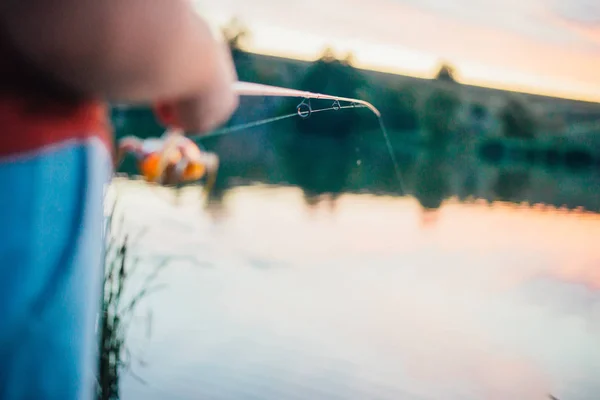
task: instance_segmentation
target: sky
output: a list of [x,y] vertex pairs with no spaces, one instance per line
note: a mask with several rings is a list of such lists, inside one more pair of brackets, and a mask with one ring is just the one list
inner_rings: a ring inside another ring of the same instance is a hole
[[216,28],[237,16],[253,33],[247,49],[254,52],[309,60],[314,59],[329,45],[342,56],[349,51],[353,53],[358,67],[425,77],[432,76],[441,62],[446,61],[456,66],[461,82],[580,99],[600,101],[600,2],[592,0],[304,0],[222,0],[218,1],[197,0],[198,11]]

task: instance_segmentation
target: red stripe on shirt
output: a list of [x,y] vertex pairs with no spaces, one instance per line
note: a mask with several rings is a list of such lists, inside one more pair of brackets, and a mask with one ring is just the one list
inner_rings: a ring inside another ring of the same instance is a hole
[[25,100],[21,101],[12,97],[0,97],[0,157],[17,155],[21,153],[28,153],[48,146],[75,139],[99,138],[112,155],[112,131],[108,120],[107,107],[99,102],[89,102],[75,106],[50,108],[46,105],[43,110],[37,110],[31,109],[31,103]]

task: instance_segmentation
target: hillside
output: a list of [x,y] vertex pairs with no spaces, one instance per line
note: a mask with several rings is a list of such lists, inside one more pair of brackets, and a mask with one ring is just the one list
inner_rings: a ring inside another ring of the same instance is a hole
[[[502,90],[463,84],[447,80],[418,78],[382,72],[352,68],[358,72],[364,81],[365,92],[360,92],[378,107],[385,106],[386,101],[380,93],[392,91],[408,94],[414,98],[413,105],[422,120],[422,110],[427,100],[436,91],[450,91],[459,98],[461,105],[458,109],[456,118],[464,124],[471,122],[473,110],[483,108],[496,122],[489,122],[486,127],[487,134],[500,129],[498,120],[503,109],[509,102],[513,101],[523,104],[538,122],[537,130],[542,135],[565,135],[572,131],[581,131],[581,125],[587,135],[590,130],[596,130],[595,123],[591,129],[586,127],[591,123],[600,121],[600,104],[596,103]],[[240,77],[257,82],[308,90],[303,79],[318,62],[309,62],[251,53],[235,50],[234,53]],[[334,62],[340,60],[328,60]]]

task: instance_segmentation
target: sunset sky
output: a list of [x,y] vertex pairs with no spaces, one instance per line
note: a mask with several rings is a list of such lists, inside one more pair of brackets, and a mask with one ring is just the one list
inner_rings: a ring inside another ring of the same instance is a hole
[[600,3],[593,0],[456,0],[276,0],[221,0],[217,3],[206,0],[197,0],[198,10],[216,27],[237,16],[252,32],[249,51],[313,60],[329,44],[342,55],[351,50],[359,67],[420,76],[431,76],[441,60],[455,64],[462,82],[568,97],[600,101]]

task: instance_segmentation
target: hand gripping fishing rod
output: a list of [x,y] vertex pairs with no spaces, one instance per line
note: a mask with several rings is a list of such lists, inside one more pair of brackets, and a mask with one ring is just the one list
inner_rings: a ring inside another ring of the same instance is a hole
[[[286,97],[303,99],[294,113],[233,126],[228,126],[206,134],[187,135],[185,144],[180,130],[169,129],[160,139],[151,139],[154,145],[152,150],[140,153],[140,148],[149,146],[138,146],[140,167],[144,161],[147,169],[149,155],[157,159],[152,165],[152,181],[157,182],[163,181],[165,172],[177,166],[177,170],[184,171],[188,170],[209,171],[215,168],[203,168],[203,158],[213,159],[217,156],[199,150],[185,151],[190,145],[191,140],[227,134],[237,131],[244,130],[298,116],[305,119],[318,112],[333,111],[352,108],[368,108],[377,118],[389,152],[399,184],[403,186],[399,167],[386,130],[383,124],[380,111],[372,104],[364,100],[330,95],[248,82],[238,81],[233,84],[233,89],[238,96],[271,97]],[[334,101],[331,107],[319,109],[312,109],[310,99],[329,100]],[[190,174],[192,181],[205,174]],[[194,153],[196,157],[187,157],[185,153]],[[341,102],[351,104],[343,107]],[[144,173],[147,179],[151,174]]]

